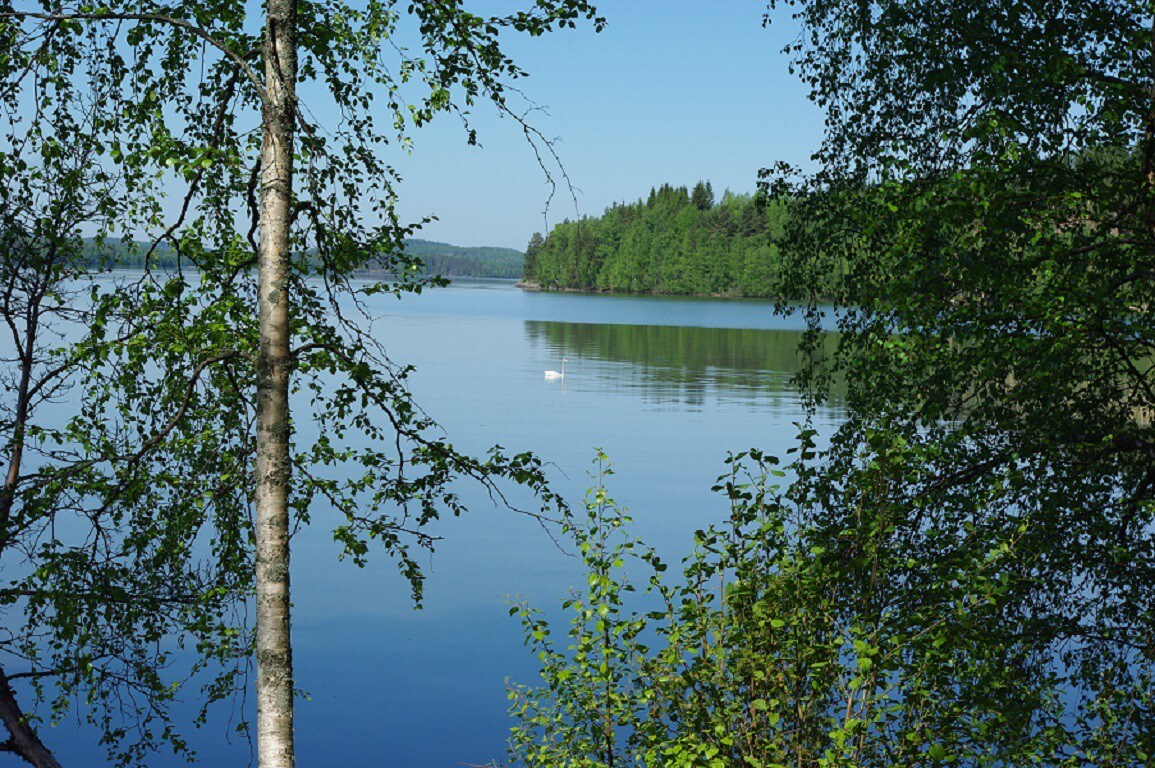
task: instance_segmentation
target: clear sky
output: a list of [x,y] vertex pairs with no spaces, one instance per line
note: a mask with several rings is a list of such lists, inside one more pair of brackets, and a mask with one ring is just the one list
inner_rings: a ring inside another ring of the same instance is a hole
[[[822,113],[807,101],[805,86],[788,72],[783,46],[797,32],[784,13],[767,30],[760,25],[765,5],[759,0],[603,0],[598,4],[609,25],[598,35],[590,27],[510,40],[507,51],[531,76],[521,82],[522,90],[549,113],[535,113],[532,121],[547,137],[558,137],[556,148],[577,191],[577,213],[598,215],[614,201],[638,199],[663,181],[685,186],[707,178],[716,190],[754,191],[758,169],[781,159],[804,166],[821,139]],[[472,116],[482,147],[468,147],[458,120],[447,114],[414,133],[414,154],[391,159],[402,176],[399,210],[408,221],[433,213],[440,219],[427,225],[418,236],[463,245],[498,245],[523,249],[532,232],[548,230],[542,214],[549,187],[515,121],[499,118],[492,105],[478,104]],[[555,200],[547,217],[550,224],[575,215],[573,199],[564,193]]]

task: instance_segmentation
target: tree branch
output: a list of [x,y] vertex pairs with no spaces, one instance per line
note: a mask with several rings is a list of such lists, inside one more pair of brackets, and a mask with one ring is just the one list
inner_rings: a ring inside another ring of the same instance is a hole
[[101,12],[49,13],[11,10],[0,12],[0,18],[33,19],[56,22],[73,20],[84,21],[131,21],[156,22],[169,25],[189,32],[220,51],[240,68],[254,87],[262,102],[268,101],[263,83],[255,71],[243,57],[207,31],[184,19],[157,13],[123,13]]
[[10,752],[20,757],[36,768],[63,768],[49,749],[47,749],[29,723],[29,717],[20,706],[4,672],[0,668],[0,717],[11,736],[7,741],[0,743],[0,751]]

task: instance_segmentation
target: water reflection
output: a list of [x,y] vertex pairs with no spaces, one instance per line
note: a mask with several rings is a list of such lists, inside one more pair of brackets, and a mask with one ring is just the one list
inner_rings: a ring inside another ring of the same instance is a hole
[[[458,448],[478,454],[497,442],[513,451],[532,449],[549,462],[554,488],[574,505],[581,505],[595,448],[605,449],[618,470],[612,482],[613,495],[631,508],[635,533],[675,563],[692,545],[692,531],[726,518],[726,501],[710,490],[728,451],[757,447],[782,457],[795,445],[796,423],[804,417],[788,379],[798,369],[799,318],[777,318],[765,303],[524,293],[506,285],[455,286],[399,301],[381,294],[366,304],[393,360],[415,365],[410,381],[417,401],[444,426]],[[322,508],[294,540],[294,657],[301,685],[312,697],[300,703],[296,724],[300,764],[398,765],[407,768],[443,768],[501,758],[508,728],[505,680],[537,680],[537,659],[524,651],[519,625],[508,616],[507,595],[524,595],[545,608],[582,581],[575,562],[559,553],[549,535],[523,517],[496,509],[484,488],[463,482],[460,493],[471,513],[430,530],[444,536],[435,559],[420,559],[427,573],[425,610],[413,612],[406,587],[384,552],[374,551],[367,569],[335,565],[331,512]],[[231,724],[227,707],[190,735],[206,766],[245,763],[246,748],[223,738]],[[88,726],[71,739],[62,737],[62,764],[88,765],[97,736]],[[819,414],[816,426],[828,435],[839,412],[832,408]],[[184,765],[172,755],[153,756],[152,768]],[[302,422],[295,427],[305,441],[325,425]],[[186,722],[195,716],[196,697],[190,695],[180,717]],[[544,370],[559,370],[568,357],[564,379],[545,380]],[[252,700],[238,706],[236,716],[252,718]]]
[[783,408],[797,409],[798,397],[791,379],[799,367],[798,346],[802,333],[792,330],[744,329],[654,325],[601,324],[528,320],[524,326],[528,343],[545,359],[568,358],[570,368],[565,383],[569,389],[586,385],[602,390],[627,389],[651,404],[688,406],[695,409],[714,404],[738,404],[775,410]]

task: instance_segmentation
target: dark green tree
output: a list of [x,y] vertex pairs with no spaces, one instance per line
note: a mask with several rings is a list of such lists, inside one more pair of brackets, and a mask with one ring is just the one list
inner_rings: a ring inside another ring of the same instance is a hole
[[[90,138],[77,134],[69,145],[9,144],[0,196],[0,314],[6,336],[0,369],[5,391],[0,401],[0,556],[7,576],[0,597],[5,633],[0,643],[0,719],[8,733],[2,749],[38,767],[59,765],[39,736],[33,711],[52,721],[60,718],[82,692],[87,705],[76,714],[105,732],[111,754],[121,763],[138,763],[144,754],[166,742],[181,752],[185,744],[169,722],[170,705],[187,679],[200,678],[201,711],[234,693],[241,682],[252,636],[234,619],[252,585],[245,486],[252,453],[246,409],[237,408],[232,381],[243,369],[248,350],[221,335],[222,307],[203,307],[194,320],[182,295],[185,283],[108,272],[120,253],[108,254],[81,238],[81,227],[107,221],[116,178],[91,162],[96,149]],[[39,116],[38,130],[73,126],[74,112],[57,108]],[[191,661],[158,639],[167,636],[203,651]],[[29,707],[44,698],[47,707]]]
[[[1044,764],[1142,765],[1151,760],[1151,684],[1155,658],[1155,446],[1152,300],[1155,296],[1155,40],[1149,3],[1012,0],[985,4],[833,2],[784,3],[805,31],[789,50],[814,99],[827,110],[827,134],[817,157],[820,170],[790,189],[777,169],[765,172],[766,191],[791,190],[796,206],[782,239],[785,291],[811,296],[812,350],[816,348],[826,295],[840,304],[838,353],[813,357],[803,382],[820,398],[834,371],[845,375],[851,417],[839,432],[814,492],[831,495],[880,427],[918,448],[916,469],[892,491],[904,510],[891,537],[926,542],[917,562],[934,557],[959,563],[958,581],[980,578],[984,560],[964,554],[989,531],[1015,531],[1002,610],[979,622],[995,653],[1011,635],[1026,645],[1006,676],[1033,675],[1065,705],[1062,714],[1049,714],[1042,700],[1020,716],[1052,737],[1036,756]],[[853,539],[854,518],[830,516],[827,535]]]
[[713,207],[714,203],[714,197],[712,187],[709,181],[700,181],[695,185],[691,194],[691,201],[698,210],[705,211]]
[[537,271],[537,260],[540,252],[544,244],[544,239],[540,232],[534,232],[526,248],[523,275],[535,275]]

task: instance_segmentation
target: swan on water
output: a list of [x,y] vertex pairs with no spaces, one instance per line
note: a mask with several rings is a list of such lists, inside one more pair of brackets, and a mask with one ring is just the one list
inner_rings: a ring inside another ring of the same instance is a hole
[[545,379],[560,379],[565,377],[565,367],[568,360],[567,358],[563,358],[562,371],[546,370],[544,374]]

